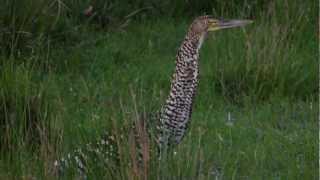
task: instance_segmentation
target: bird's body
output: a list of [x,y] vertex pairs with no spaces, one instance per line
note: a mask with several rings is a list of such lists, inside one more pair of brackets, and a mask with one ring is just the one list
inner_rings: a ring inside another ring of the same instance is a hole
[[182,140],[188,127],[192,112],[192,108],[197,90],[199,69],[199,51],[209,31],[214,31],[219,29],[240,26],[247,24],[250,21],[241,21],[237,20],[227,21],[214,19],[210,16],[201,16],[196,18],[190,26],[186,36],[179,49],[176,58],[176,64],[175,71],[172,78],[170,92],[165,104],[161,110],[159,132],[158,143],[161,149],[171,144],[179,144]]
[[[210,16],[200,16],[194,20],[189,29],[185,38],[177,52],[176,59],[176,65],[174,73],[172,77],[170,91],[165,103],[161,110],[157,125],[157,135],[156,142],[161,153],[164,148],[167,149],[168,145],[180,144],[188,128],[192,112],[192,108],[197,91],[199,68],[199,51],[209,31],[215,31],[221,29],[243,26],[251,22],[246,20],[221,20],[215,19]],[[76,156],[68,159],[74,160],[81,172],[86,171],[87,168],[84,167],[86,158],[81,152],[80,156]],[[102,156],[100,155],[100,151],[107,151],[108,147],[108,144],[102,143],[103,148],[96,147],[88,152],[96,152],[96,149],[100,150],[97,157],[109,157],[110,153],[108,152],[102,152]],[[56,164],[57,168],[63,164],[67,165],[71,163],[64,161],[57,161]],[[100,142],[111,142],[109,136],[105,140]],[[110,147],[113,147],[117,143],[113,143]],[[113,157],[116,152],[112,152]],[[115,160],[119,158],[111,158]],[[115,147],[110,149],[116,149]]]
[[176,57],[176,66],[175,71],[172,77],[171,86],[170,92],[165,104],[161,110],[160,121],[160,128],[159,145],[163,144],[168,143],[178,144],[182,139],[188,126],[192,111],[192,106],[195,96],[198,84],[198,76],[199,72],[198,65],[199,53],[200,45],[192,43],[192,42],[187,35],[184,41],[180,48]]

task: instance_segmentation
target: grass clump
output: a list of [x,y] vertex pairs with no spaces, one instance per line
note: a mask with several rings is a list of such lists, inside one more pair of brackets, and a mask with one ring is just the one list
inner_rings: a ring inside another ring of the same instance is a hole
[[[49,79],[47,83],[37,84],[38,79],[40,78],[31,65],[23,64],[18,65],[11,62],[1,64],[0,69],[1,69],[0,80],[0,152],[1,156],[0,160],[1,164],[1,173],[6,170],[14,176],[25,175],[40,167],[41,161],[45,162],[41,165],[46,165],[46,161],[52,160],[55,147],[59,140],[58,130],[55,126],[55,114],[57,109],[54,105],[53,96],[52,92],[47,91],[52,86]],[[35,161],[34,167],[24,164],[24,162]],[[10,167],[15,167],[16,173],[10,170]]]
[[315,83],[317,79],[318,66],[316,66],[316,60],[318,57],[316,46],[316,35],[315,26],[312,20],[315,15],[311,8],[303,7],[295,7],[295,12],[291,9],[288,10],[276,11],[279,5],[275,2],[270,4],[266,12],[256,19],[252,24],[242,31],[230,30],[235,32],[220,32],[216,33],[212,41],[209,41],[206,49],[213,49],[215,53],[210,53],[204,52],[204,58],[208,58],[204,64],[209,63],[204,70],[214,72],[210,79],[216,83],[215,88],[228,99],[236,102],[242,101],[241,98],[250,96],[254,100],[265,100],[275,96],[307,99],[311,97],[316,98],[318,89]]

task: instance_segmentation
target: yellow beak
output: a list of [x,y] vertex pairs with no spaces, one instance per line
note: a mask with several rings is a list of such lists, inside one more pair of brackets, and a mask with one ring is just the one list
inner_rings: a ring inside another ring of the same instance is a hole
[[244,26],[253,22],[252,20],[212,20],[214,21],[209,21],[209,26],[208,31],[214,31],[222,29],[238,27],[240,27]]

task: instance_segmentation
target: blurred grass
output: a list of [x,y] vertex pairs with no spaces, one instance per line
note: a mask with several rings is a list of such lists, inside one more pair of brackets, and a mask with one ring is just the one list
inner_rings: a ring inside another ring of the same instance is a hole
[[[142,13],[125,28],[111,30],[105,24],[106,31],[92,27],[101,20],[82,19],[82,11],[89,2],[81,1],[55,1],[51,4],[44,0],[32,1],[37,8],[25,1],[17,6],[18,1],[3,1],[11,6],[10,11],[2,11],[1,51],[0,78],[0,153],[0,179],[27,179],[35,177],[45,179],[52,178],[51,170],[54,159],[71,150],[95,139],[104,131],[123,127],[138,119],[137,114],[150,113],[157,111],[163,103],[168,92],[171,74],[174,68],[174,57],[190,22],[190,16],[173,18],[169,16],[183,16],[189,4],[178,0],[171,6],[159,3],[165,12]],[[236,3],[218,1],[213,7],[213,14],[235,17],[255,16],[255,23],[243,29],[234,29],[211,34],[201,51],[200,70],[200,83],[194,109],[190,131],[181,145],[163,161],[151,161],[149,172],[149,179],[242,179],[318,179],[318,139],[316,135],[318,131],[318,58],[317,6],[314,1],[302,3],[285,1],[272,1],[268,3],[251,3],[248,10]],[[117,172],[106,172],[96,167],[91,167],[93,171],[90,177],[99,179],[113,175],[115,179],[127,179],[131,176],[137,176],[130,165],[130,142],[127,138],[121,144],[123,149],[121,166]],[[122,24],[122,17],[131,13],[124,7],[118,13],[100,14],[101,18],[111,18],[115,23]],[[149,6],[142,1],[135,4],[136,9]],[[113,3],[112,8],[115,10],[127,1]],[[259,6],[263,11],[251,14],[254,6]],[[157,19],[157,13],[168,13],[168,16]],[[208,2],[204,1],[199,4],[199,10]],[[108,6],[100,5],[103,10]]]

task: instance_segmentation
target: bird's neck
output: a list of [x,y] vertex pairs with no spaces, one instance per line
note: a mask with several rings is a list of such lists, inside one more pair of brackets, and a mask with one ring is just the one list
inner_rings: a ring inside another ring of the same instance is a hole
[[200,38],[199,40],[194,40],[190,38],[187,36],[180,47],[177,54],[177,62],[187,63],[191,61],[198,61],[199,53],[199,51],[202,45],[204,38]]
[[171,91],[173,89],[185,92],[182,94],[187,94],[191,93],[190,96],[193,97],[193,93],[196,91],[198,80],[198,73],[199,49],[201,46],[200,42],[196,43],[187,38],[186,38],[184,42],[182,44],[179,50],[177,55],[175,73],[174,73],[172,85],[176,84],[180,85],[179,86],[175,88],[171,87]]
[[186,38],[180,47],[177,54],[176,59],[176,66],[175,71],[172,78],[170,92],[165,104],[162,109],[162,112],[160,117],[161,127],[166,130],[167,135],[160,136],[159,141],[161,146],[168,143],[169,139],[177,144],[181,141],[184,135],[188,125],[189,120],[191,116],[192,110],[192,106],[198,83],[198,71],[199,45],[194,43],[190,39]]
[[204,35],[200,37],[197,44],[197,51],[199,54],[199,52],[206,37]]

